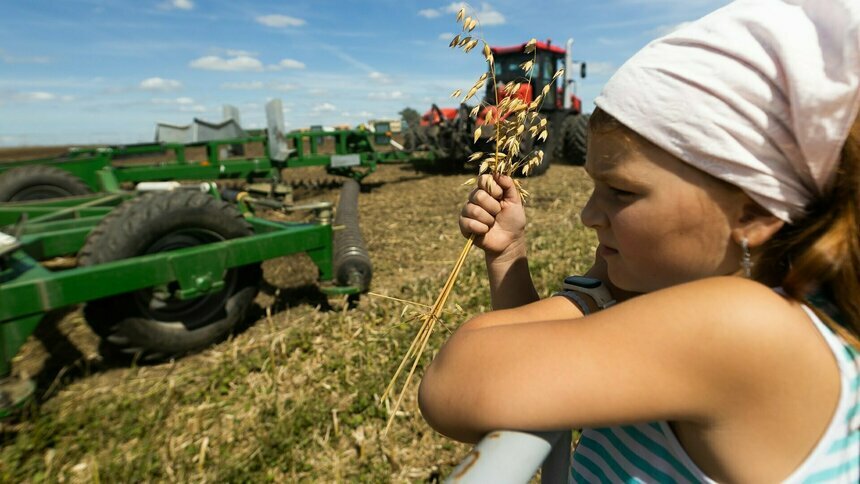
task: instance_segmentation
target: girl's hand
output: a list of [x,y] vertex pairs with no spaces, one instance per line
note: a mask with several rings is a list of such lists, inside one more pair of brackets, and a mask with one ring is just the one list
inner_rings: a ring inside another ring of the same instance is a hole
[[526,220],[521,198],[511,178],[507,176],[482,175],[478,178],[477,187],[471,192],[468,202],[464,205],[459,218],[459,227],[464,237],[476,236],[473,244],[483,249],[488,255],[499,256],[524,247],[524,232]]

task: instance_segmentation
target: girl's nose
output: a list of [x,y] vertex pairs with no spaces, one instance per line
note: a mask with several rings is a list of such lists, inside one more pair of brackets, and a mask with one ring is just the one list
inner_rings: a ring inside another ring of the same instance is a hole
[[603,225],[604,218],[601,214],[602,212],[598,209],[594,190],[580,213],[580,217],[583,224],[590,228],[595,229]]

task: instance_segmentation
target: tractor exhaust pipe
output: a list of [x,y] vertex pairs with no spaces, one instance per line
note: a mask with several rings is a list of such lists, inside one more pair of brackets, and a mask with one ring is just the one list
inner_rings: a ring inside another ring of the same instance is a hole
[[563,84],[564,88],[563,105],[565,110],[571,110],[571,94],[570,89],[573,83],[573,74],[572,76],[573,63],[572,50],[574,42],[573,38],[569,38],[566,43],[564,65]]
[[352,179],[347,179],[342,186],[334,220],[333,251],[333,262],[335,278],[338,285],[359,287],[363,292],[368,290],[372,275],[372,264],[360,231],[358,219],[358,196],[360,189],[359,183]]

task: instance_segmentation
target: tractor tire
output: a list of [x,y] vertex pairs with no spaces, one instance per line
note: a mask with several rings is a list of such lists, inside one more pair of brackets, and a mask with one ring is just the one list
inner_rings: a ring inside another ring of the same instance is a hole
[[[553,160],[551,155],[553,136],[548,137],[546,141],[542,141],[525,136],[521,141],[520,146],[520,154],[525,158],[530,158],[531,154],[539,150],[543,151],[544,155],[540,164],[532,167],[527,174],[524,166],[516,171],[515,176],[520,177],[534,177],[543,175],[547,172]],[[527,124],[524,128],[529,129],[530,125]]]
[[79,195],[84,195],[92,193],[89,187],[78,177],[62,169],[41,165],[30,165],[13,168],[0,175],[0,202],[17,202],[58,198]]
[[544,175],[549,169],[552,159],[551,154],[547,152],[546,147],[538,147],[544,150],[544,156],[540,164],[532,168],[528,176],[532,177]]
[[555,159],[562,162],[580,166],[585,164],[586,157],[589,115],[585,114],[569,115],[564,119],[561,131],[561,143],[556,144],[556,154]]
[[530,153],[534,150],[538,149],[543,150],[545,154],[540,164],[533,167],[527,174],[523,166],[517,170],[514,176],[519,177],[536,177],[545,174],[551,163],[551,158],[547,153],[546,143],[528,140],[521,143],[520,153]]
[[[223,290],[188,300],[177,299],[173,293],[179,287],[176,282],[157,288],[149,288],[88,302],[83,310],[86,321],[102,339],[104,352],[109,356],[136,357],[141,361],[161,361],[206,347],[225,337],[244,316],[258,291],[262,275],[259,263],[226,270]],[[88,266],[251,235],[252,227],[233,206],[201,192],[179,191],[150,193],[124,203],[110,213],[90,234],[78,255],[78,265]]]

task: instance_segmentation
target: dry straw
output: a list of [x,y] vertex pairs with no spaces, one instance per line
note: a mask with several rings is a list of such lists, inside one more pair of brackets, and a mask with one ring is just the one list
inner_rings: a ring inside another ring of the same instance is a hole
[[[492,50],[483,37],[477,38],[472,35],[479,23],[477,16],[466,16],[466,8],[460,8],[455,19],[462,28],[462,33],[454,36],[448,46],[468,53],[482,43],[482,53],[488,66],[488,71],[482,74],[464,95],[461,89],[455,90],[450,97],[458,98],[462,96],[461,103],[465,103],[473,97],[490,81],[495,95],[495,102],[491,104],[484,100],[470,111],[470,117],[475,119],[477,126],[473,134],[474,143],[485,136],[492,136],[494,147],[493,152],[474,152],[467,161],[478,164],[478,175],[503,175],[512,176],[520,173],[527,175],[543,161],[544,151],[537,149],[521,152],[522,147],[546,141],[548,134],[547,120],[539,114],[540,107],[556,80],[564,71],[559,69],[537,97],[529,102],[518,96],[521,87],[531,82],[535,60],[536,40],[532,39],[524,45],[524,52],[532,55],[532,59],[524,62],[520,65],[524,73],[523,82],[508,82],[502,90],[504,94],[500,100]],[[383,433],[388,433],[437,322],[441,322],[441,315],[461,269],[474,243],[474,233],[466,242],[442,290],[430,310],[421,316],[422,325],[382,396],[382,402],[387,402],[405,368],[410,367],[393,407],[389,412],[389,419]],[[518,180],[513,180],[521,199],[525,200],[529,194],[523,188]],[[477,184],[477,178],[472,178],[464,184],[471,185]]]

